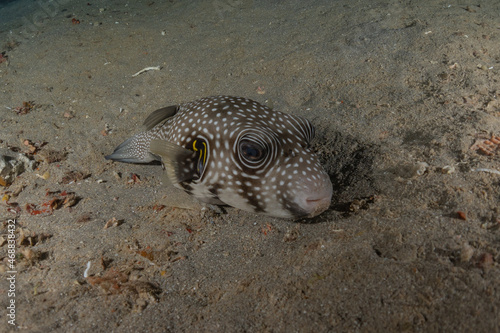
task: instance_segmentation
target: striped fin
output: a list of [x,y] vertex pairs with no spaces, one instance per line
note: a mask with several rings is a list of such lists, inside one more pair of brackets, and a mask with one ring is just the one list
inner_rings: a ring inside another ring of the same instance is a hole
[[168,118],[169,118],[173,116],[177,113],[179,107],[176,105],[172,105],[174,106],[170,106],[159,109],[151,113],[146,119],[143,124],[146,128],[146,131],[148,131],[154,127]]
[[175,184],[191,180],[196,177],[196,163],[198,159],[197,153],[167,141],[155,139],[151,141],[150,148],[150,152],[161,157],[162,162],[165,167],[168,180],[173,184]]

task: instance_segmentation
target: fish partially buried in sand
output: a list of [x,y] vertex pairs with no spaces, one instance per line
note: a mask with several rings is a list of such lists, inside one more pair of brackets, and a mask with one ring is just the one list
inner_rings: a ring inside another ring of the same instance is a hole
[[130,163],[148,163],[158,159],[163,163],[169,180],[174,186],[183,190],[205,203],[219,205],[229,205],[246,211],[262,213],[271,216],[287,218],[315,217],[329,208],[332,195],[332,184],[329,177],[310,148],[310,143],[314,136],[314,129],[311,123],[304,118],[275,111],[250,99],[226,96],[215,96],[176,106],[167,107],[153,112],[144,122],[147,131],[135,135],[122,143],[106,159]]

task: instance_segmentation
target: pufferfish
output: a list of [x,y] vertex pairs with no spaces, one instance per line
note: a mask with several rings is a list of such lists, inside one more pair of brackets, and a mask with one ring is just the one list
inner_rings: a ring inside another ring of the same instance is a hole
[[285,218],[315,217],[330,207],[332,192],[332,182],[310,147],[314,134],[314,128],[308,120],[301,117],[276,111],[255,101],[246,98],[226,96],[214,96],[179,105],[170,106],[155,111],[147,117],[144,123],[146,130],[129,138],[117,147],[106,159],[129,163],[147,163],[160,159],[165,169],[168,180],[176,187],[182,189],[202,202],[214,205],[228,205],[247,211]]

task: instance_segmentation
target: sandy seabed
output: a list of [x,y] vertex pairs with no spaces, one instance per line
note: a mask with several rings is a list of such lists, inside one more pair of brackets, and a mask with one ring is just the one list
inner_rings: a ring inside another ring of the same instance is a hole
[[[500,332],[500,149],[495,137],[500,136],[500,1],[415,1],[275,1],[239,0],[189,1],[18,1],[0,2],[0,154],[19,164],[15,176],[0,178],[0,219],[2,223],[0,302],[4,310],[15,300],[14,323],[2,310],[0,331],[55,332],[407,332]],[[157,108],[219,94],[245,96],[285,112],[308,117],[317,129],[314,147],[335,185],[331,209],[311,220],[293,221],[251,214],[227,206],[221,215],[184,200],[172,205],[172,192],[163,186],[160,166],[113,163],[102,158],[126,138],[140,131],[143,119]],[[9,233],[16,236],[15,260],[9,260]],[[132,77],[134,73],[150,65],[162,68]],[[23,161],[18,152],[35,162]]]

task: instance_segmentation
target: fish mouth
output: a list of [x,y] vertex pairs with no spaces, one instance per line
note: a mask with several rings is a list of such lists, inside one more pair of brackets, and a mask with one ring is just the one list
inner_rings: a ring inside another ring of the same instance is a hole
[[317,186],[311,191],[303,196],[301,200],[299,198],[299,205],[306,214],[308,219],[316,216],[324,212],[330,207],[333,193],[333,187],[331,182],[329,178],[325,176],[325,178],[321,186]]
[[307,214],[307,217],[310,218],[314,217],[322,213],[327,210],[330,206],[331,202],[331,194],[326,196],[309,198],[305,200],[305,204],[303,207]]

